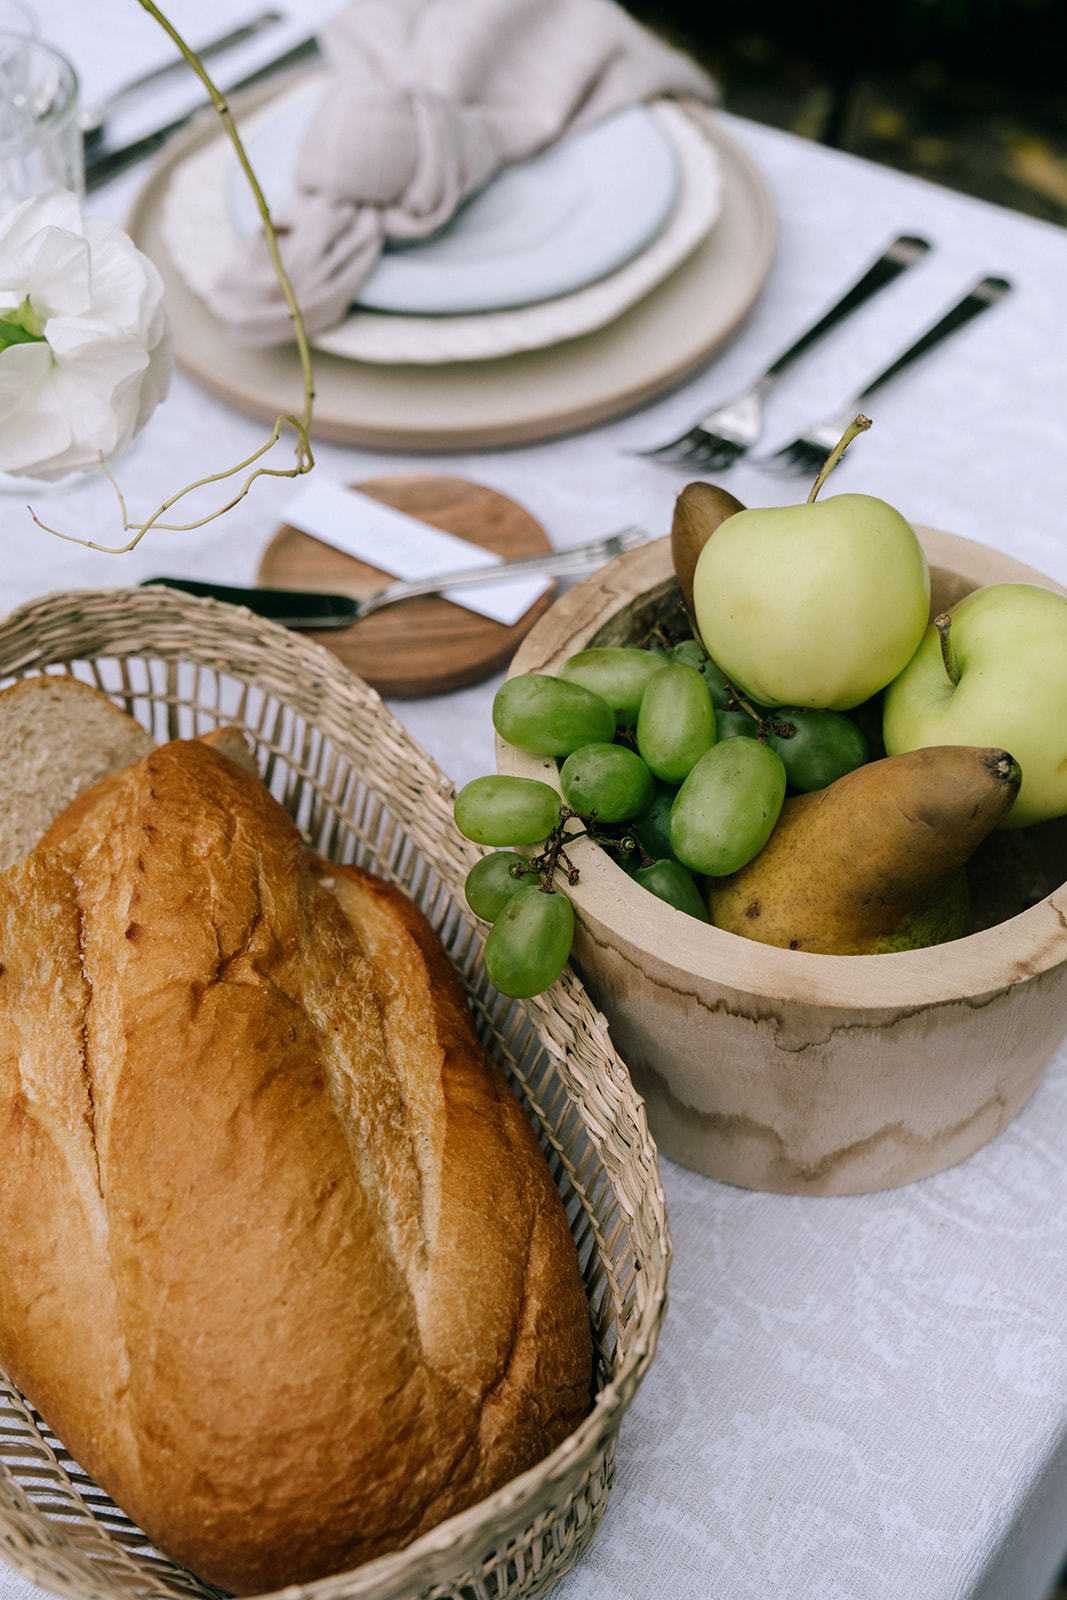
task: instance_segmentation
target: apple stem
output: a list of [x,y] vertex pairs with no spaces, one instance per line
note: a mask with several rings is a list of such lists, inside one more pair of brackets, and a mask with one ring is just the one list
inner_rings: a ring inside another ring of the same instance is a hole
[[948,613],[943,613],[934,619],[934,625],[938,632],[939,636],[942,660],[946,673],[953,687],[957,686],[961,676],[959,666],[950,644],[951,618]]
[[847,447],[858,434],[867,430],[872,426],[871,419],[861,414],[852,421],[829,455],[818,475],[808,497],[808,504],[814,502],[824,482],[837,463]]

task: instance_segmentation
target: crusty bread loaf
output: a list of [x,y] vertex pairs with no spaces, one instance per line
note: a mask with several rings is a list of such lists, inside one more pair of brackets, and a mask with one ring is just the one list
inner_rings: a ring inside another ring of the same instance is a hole
[[206,743],[166,744],[83,799],[77,828],[0,874],[0,1360],[72,1452],[159,1546],[207,1579],[242,1594],[310,1580],[401,1546],[536,1462],[575,1426],[590,1405],[591,1349],[587,1304],[564,1211],[530,1124],[480,1045],[453,970],[427,923],[399,891],[359,869],[330,866],[304,852],[292,823],[262,785]]
[[0,692],[0,869],[20,860],[34,847],[48,826],[84,788],[142,758],[153,745],[152,736],[101,692],[71,676],[47,675],[23,679]]
[[[98,781],[86,775],[83,785],[78,789],[75,774],[71,774],[71,788],[76,790],[75,796],[68,805],[32,843],[52,848],[75,833],[90,814],[101,806],[109,794],[118,784],[126,765]],[[197,736],[197,740],[219,751],[254,776],[259,777],[254,754],[245,731],[237,726],[224,725]]]

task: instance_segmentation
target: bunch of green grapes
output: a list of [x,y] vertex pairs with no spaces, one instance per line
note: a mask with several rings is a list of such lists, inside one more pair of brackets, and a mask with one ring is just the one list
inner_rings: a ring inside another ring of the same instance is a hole
[[589,649],[567,659],[557,676],[530,673],[507,680],[493,699],[493,725],[504,740],[528,754],[557,760],[561,795],[547,782],[505,775],[476,778],[462,789],[455,802],[455,822],[465,837],[496,849],[473,867],[465,884],[471,911],[491,925],[483,955],[489,979],[505,995],[529,998],[557,980],[571,952],[574,910],[556,875],[578,879],[563,845],[584,833],[609,850],[639,885],[686,914],[708,922],[700,881],[737,871],[762,849],[776,824],[787,790],[808,791],[823,787],[868,760],[868,740],[855,720],[833,711],[755,706],[740,697],[694,638],[677,644]]

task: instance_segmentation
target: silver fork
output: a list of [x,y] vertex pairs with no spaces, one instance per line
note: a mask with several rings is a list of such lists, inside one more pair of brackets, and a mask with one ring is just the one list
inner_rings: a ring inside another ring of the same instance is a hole
[[752,464],[761,468],[789,473],[817,473],[823,467],[848,425],[865,402],[916,361],[975,318],[995,305],[1012,287],[1009,281],[1000,277],[990,276],[984,278],[862,390],[843,410],[813,426],[769,457],[754,460]]
[[664,460],[686,462],[710,471],[723,471],[756,443],[762,430],[763,401],[773,384],[805,352],[866,301],[926,255],[931,246],[926,239],[911,235],[899,236],[822,318],[798,338],[747,391],[703,416],[680,437],[655,448],[634,453]]

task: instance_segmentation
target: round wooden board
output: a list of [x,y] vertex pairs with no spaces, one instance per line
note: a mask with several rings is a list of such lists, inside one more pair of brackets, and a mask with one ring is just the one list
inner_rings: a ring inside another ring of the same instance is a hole
[[[435,595],[398,602],[344,630],[305,630],[386,698],[419,698],[450,692],[479,682],[506,667],[519,644],[556,596],[554,583],[514,626],[506,626]],[[446,476],[402,474],[374,479],[353,485],[363,493],[442,530],[512,560],[552,548],[541,526],[520,505],[488,487]],[[267,586],[367,595],[390,581],[390,576],[292,527],[283,526],[262,556],[257,582]]]

